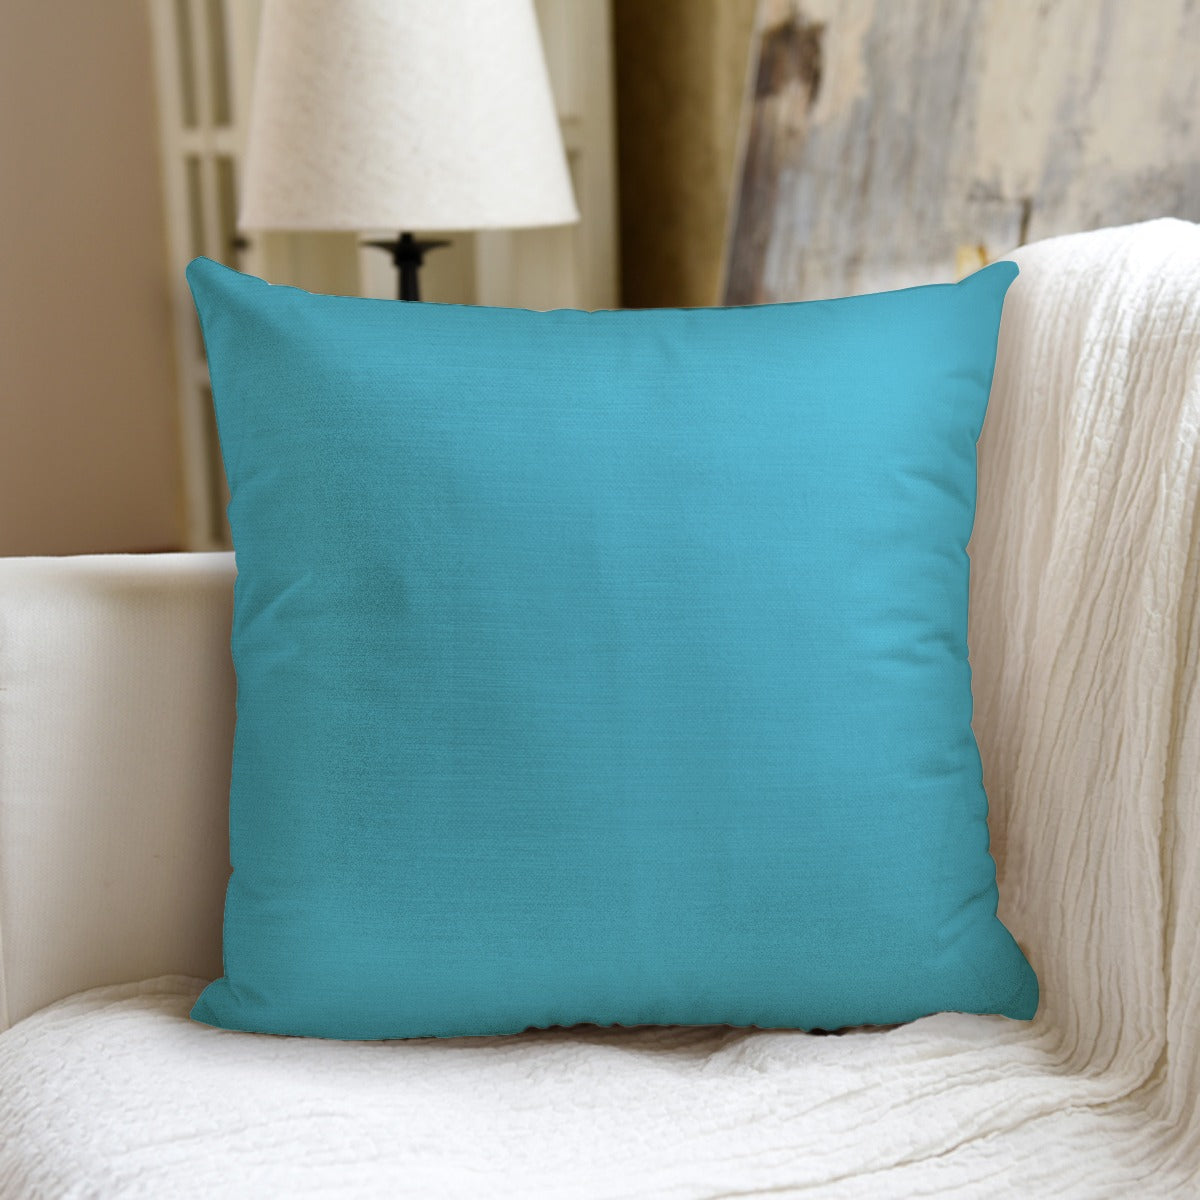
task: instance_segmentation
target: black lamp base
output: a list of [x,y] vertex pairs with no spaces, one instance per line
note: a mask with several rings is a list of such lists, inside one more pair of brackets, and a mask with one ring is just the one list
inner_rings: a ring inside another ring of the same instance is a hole
[[418,241],[411,232],[403,232],[394,240],[370,241],[364,244],[389,252],[398,271],[398,299],[416,301],[420,300],[418,272],[426,253],[433,249],[449,245],[449,241],[437,240]]

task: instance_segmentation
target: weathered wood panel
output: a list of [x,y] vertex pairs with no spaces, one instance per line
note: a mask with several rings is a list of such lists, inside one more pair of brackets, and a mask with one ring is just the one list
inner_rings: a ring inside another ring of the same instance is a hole
[[758,18],[759,49],[743,138],[743,159],[727,254],[725,302],[746,303],[846,294],[955,278],[956,263],[1001,256],[1025,240],[1165,215],[1200,220],[1200,5],[1191,0],[1144,0],[1134,5],[1105,0],[762,0]]

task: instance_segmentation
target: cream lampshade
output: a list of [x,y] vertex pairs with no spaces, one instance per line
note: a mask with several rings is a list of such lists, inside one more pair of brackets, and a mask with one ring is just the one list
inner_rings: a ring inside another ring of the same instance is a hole
[[[246,159],[240,225],[248,230],[333,231],[441,229],[475,230],[565,224],[578,220],[532,0],[267,0],[263,13]],[[401,239],[387,244],[402,268]],[[408,237],[409,250],[428,247]]]

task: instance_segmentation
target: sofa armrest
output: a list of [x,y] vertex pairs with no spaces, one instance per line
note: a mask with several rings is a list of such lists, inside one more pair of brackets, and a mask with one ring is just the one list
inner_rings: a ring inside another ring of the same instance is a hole
[[0,560],[0,1030],[60,997],[89,987],[171,973],[211,977],[220,973],[221,904],[228,874],[227,799],[235,709],[235,684],[229,649],[234,563],[231,553]]

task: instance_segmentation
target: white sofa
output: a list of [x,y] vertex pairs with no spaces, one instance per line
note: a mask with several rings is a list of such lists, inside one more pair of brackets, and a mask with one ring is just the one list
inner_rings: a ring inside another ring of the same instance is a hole
[[227,873],[226,804],[235,692],[228,652],[233,556],[191,555],[0,561],[0,1029],[0,1197],[379,1196],[460,1197],[975,1196],[1200,1197],[1200,227],[1169,220],[1047,242],[1021,250],[981,454],[981,499],[973,553],[972,649],[978,730],[987,773],[1005,916],[1042,979],[1043,1007],[1031,1025],[948,1013],[893,1030],[826,1035],[717,1029],[549,1031],[499,1039],[345,1044],[228,1033],[190,1023],[186,1013],[202,982],[220,972],[220,911]]

